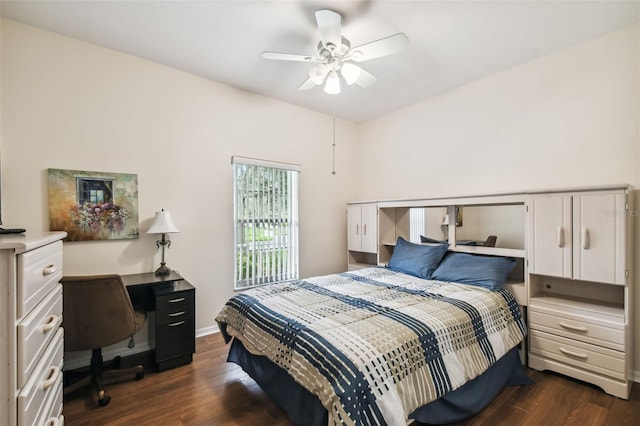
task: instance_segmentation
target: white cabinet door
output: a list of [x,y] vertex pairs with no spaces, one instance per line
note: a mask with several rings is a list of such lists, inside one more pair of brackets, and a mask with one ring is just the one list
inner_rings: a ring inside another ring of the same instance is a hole
[[348,250],[353,251],[358,251],[370,253],[377,253],[377,204],[354,204],[347,206],[348,238]]
[[362,204],[362,252],[377,253],[377,204]]
[[529,201],[530,215],[530,273],[571,278],[572,274],[572,233],[571,196],[563,195],[549,195],[545,196],[532,197]]
[[625,220],[625,210],[626,198],[624,194],[588,194],[573,197],[573,221],[574,225],[573,248],[573,279],[624,285],[626,281],[625,276],[625,260],[624,255],[626,243]]
[[348,245],[348,251],[362,251],[362,239],[361,237],[362,229],[361,205],[347,205]]

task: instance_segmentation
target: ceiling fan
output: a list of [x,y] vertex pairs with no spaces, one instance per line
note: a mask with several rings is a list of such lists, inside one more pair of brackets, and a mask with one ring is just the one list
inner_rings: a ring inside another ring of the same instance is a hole
[[318,44],[317,55],[313,56],[264,51],[261,56],[266,59],[308,62],[316,65],[309,70],[309,77],[299,86],[299,90],[307,90],[318,85],[324,85],[324,92],[331,94],[341,93],[341,83],[340,74],[348,85],[355,84],[364,88],[369,87],[377,82],[377,78],[353,62],[362,62],[400,52],[408,45],[409,39],[403,32],[393,35],[352,48],[348,39],[342,36],[341,29],[342,16],[332,10],[317,10],[315,14],[318,28],[321,35],[321,40]]

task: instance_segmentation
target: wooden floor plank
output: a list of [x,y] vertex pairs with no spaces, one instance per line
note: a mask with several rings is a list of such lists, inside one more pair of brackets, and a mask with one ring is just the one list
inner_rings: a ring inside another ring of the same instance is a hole
[[[219,333],[198,338],[193,363],[159,373],[148,372],[143,380],[126,382],[108,386],[107,393],[113,398],[107,407],[98,407],[95,399],[85,388],[64,397],[65,426],[131,425],[138,426],[197,426],[201,425],[248,426],[261,425],[292,426],[284,411],[271,401],[245,372],[236,365],[225,361],[228,349]],[[537,426],[541,425],[611,426],[640,425],[640,385],[634,385],[630,400],[626,401],[606,394],[597,388],[553,373],[539,372],[527,368],[527,373],[536,383],[532,385],[505,388],[489,406],[472,418],[454,424],[458,426]]]

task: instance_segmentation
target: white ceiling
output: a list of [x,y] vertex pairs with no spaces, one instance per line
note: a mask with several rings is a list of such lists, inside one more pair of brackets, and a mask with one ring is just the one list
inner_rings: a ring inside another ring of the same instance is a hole
[[[242,89],[329,114],[357,122],[368,120],[481,78],[639,21],[639,3],[635,1],[410,1],[403,0],[301,1],[270,0],[254,1],[57,1],[2,1],[0,5],[0,14],[4,17],[157,62]],[[363,67],[379,79],[375,86],[365,89],[355,86],[348,87],[335,97],[325,94],[319,86],[307,92],[296,89],[307,77],[310,63],[271,61],[261,58],[260,53],[267,50],[313,56],[320,37],[315,22],[314,11],[327,8],[343,14],[343,34],[355,46],[403,31],[410,39],[410,46],[402,53],[361,63]]]

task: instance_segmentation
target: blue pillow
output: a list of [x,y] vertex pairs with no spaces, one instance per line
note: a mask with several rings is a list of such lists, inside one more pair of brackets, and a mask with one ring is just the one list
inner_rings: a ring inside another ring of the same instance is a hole
[[479,286],[493,290],[501,289],[506,281],[507,277],[514,267],[517,261],[513,258],[494,256],[477,255],[457,252],[452,252],[447,254],[432,275],[432,279],[437,280],[469,284]]
[[430,279],[433,272],[447,251],[448,244],[432,245],[425,245],[415,244],[408,242],[401,237],[398,237],[394,250],[388,265],[389,268],[395,271],[412,275],[421,278]]

